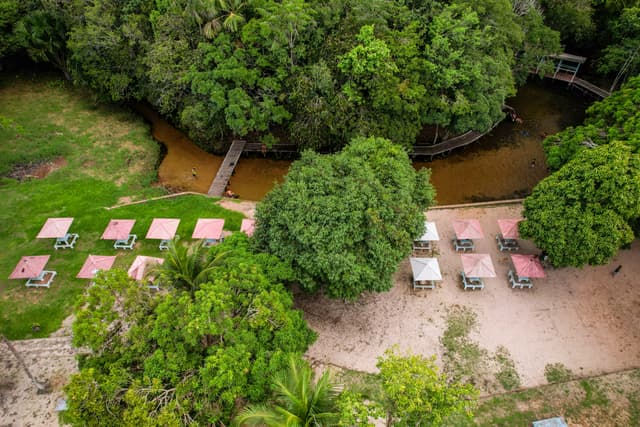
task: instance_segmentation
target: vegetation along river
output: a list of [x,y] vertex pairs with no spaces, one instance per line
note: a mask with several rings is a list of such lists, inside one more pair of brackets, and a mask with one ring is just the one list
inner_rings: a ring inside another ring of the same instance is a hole
[[[548,174],[541,142],[544,136],[552,134],[568,126],[577,125],[583,120],[584,111],[590,100],[567,89],[565,84],[533,81],[522,86],[515,97],[506,102],[517,110],[522,123],[513,123],[506,119],[490,133],[470,146],[453,151],[450,155],[429,161],[414,160],[414,168],[427,167],[432,169],[432,181],[438,192],[437,201],[439,205],[521,197],[529,193],[535,184]],[[224,157],[207,153],[192,143],[186,135],[172,126],[148,107],[139,107],[139,111],[151,122],[153,137],[166,146],[167,152],[159,168],[159,177],[161,184],[174,189],[206,193]],[[247,200],[260,200],[287,172],[292,161],[255,157],[241,157],[229,184],[231,190]]]

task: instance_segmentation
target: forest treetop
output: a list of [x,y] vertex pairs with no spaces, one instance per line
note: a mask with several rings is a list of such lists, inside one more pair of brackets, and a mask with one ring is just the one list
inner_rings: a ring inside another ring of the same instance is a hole
[[559,34],[545,26],[540,9],[522,1],[498,0],[477,1],[293,0],[96,0],[91,2],[51,0],[30,1],[6,0],[0,2],[0,36],[10,48],[0,51],[0,58],[20,49],[34,59],[50,62],[78,84],[86,85],[101,96],[115,101],[146,100],[206,149],[220,149],[229,138],[248,137],[270,144],[283,139],[306,148],[336,150],[355,136],[381,136],[410,147],[424,126],[437,127],[441,136],[471,130],[485,131],[503,116],[501,108],[506,98],[514,94],[516,82],[522,82],[542,55],[560,51]]

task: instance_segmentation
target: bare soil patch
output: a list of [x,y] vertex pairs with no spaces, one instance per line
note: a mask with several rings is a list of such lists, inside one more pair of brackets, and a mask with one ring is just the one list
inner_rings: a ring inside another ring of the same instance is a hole
[[68,161],[63,157],[58,157],[48,161],[38,162],[32,162],[25,164],[21,164],[17,165],[9,172],[8,177],[21,181],[28,179],[40,179],[44,178],[52,172],[66,166]]

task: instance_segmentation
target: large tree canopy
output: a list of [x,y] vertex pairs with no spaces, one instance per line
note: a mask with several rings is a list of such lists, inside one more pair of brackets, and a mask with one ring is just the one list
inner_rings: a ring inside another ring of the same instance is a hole
[[134,282],[122,271],[110,271],[101,275],[80,302],[74,327],[74,345],[89,347],[93,352],[81,359],[81,369],[66,388],[69,404],[66,420],[75,425],[119,426],[123,425],[168,426],[186,425],[192,422],[202,425],[227,425],[242,400],[262,402],[269,391],[269,374],[285,368],[290,354],[302,354],[314,339],[314,334],[307,327],[300,312],[292,310],[292,296],[278,281],[288,277],[288,272],[276,259],[264,254],[256,256],[247,250],[247,236],[236,235],[212,249],[213,255],[226,254],[207,280],[199,283],[194,293],[173,287],[156,293]]
[[544,140],[544,147],[547,158],[547,163],[551,169],[556,170],[571,159],[579,152],[594,146],[610,143],[612,141],[621,141],[629,145],[636,151],[640,150],[640,102],[640,76],[631,79],[620,89],[604,100],[593,104],[587,111],[587,116],[582,126],[568,128]]
[[614,256],[620,247],[630,243],[634,237],[630,223],[640,217],[640,154],[632,152],[630,147],[619,141],[580,152],[557,172],[546,178],[535,187],[532,195],[524,201],[524,220],[519,226],[522,237],[532,239],[540,249],[546,251],[552,264],[556,266],[581,266],[585,264],[604,264]]
[[433,202],[434,191],[429,182],[429,171],[424,169],[416,173],[403,149],[387,140],[379,138],[355,138],[341,153],[323,156],[306,151],[300,160],[294,162],[284,182],[273,189],[257,207],[255,239],[258,247],[276,256],[292,267],[299,282],[307,290],[323,289],[329,297],[353,299],[365,291],[383,291],[391,288],[391,278],[399,261],[410,253],[412,240],[423,231],[424,223],[423,211]]

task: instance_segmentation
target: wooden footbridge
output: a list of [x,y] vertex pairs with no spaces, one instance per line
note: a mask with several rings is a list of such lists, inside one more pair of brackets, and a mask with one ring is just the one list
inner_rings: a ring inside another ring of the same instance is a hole
[[234,140],[225,157],[208,191],[208,195],[214,197],[222,197],[227,186],[228,182],[232,175],[236,165],[242,153],[246,143],[244,140]]
[[583,91],[594,95],[603,99],[609,96],[610,92],[595,85],[581,78],[577,77],[577,73],[580,67],[588,58],[580,56],[564,53],[557,55],[551,55],[546,57],[541,60],[535,73],[539,74],[540,68],[548,61],[553,61],[555,67],[553,74],[546,74],[545,77],[566,82],[571,86],[575,86]]

